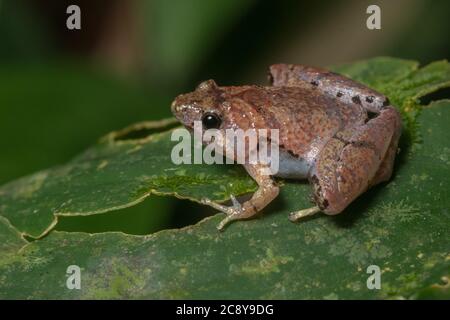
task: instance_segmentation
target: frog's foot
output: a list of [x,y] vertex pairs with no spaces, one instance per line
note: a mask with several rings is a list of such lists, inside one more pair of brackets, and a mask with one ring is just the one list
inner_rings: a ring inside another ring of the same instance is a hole
[[289,220],[293,222],[299,221],[298,220],[308,216],[311,216],[321,211],[319,207],[317,206],[314,207],[297,211],[289,214]]
[[245,169],[258,184],[258,189],[249,200],[245,202],[241,205],[233,195],[230,196],[233,205],[229,207],[216,203],[208,199],[203,199],[202,203],[210,206],[227,214],[227,216],[220,223],[217,227],[218,230],[222,230],[229,223],[233,221],[251,218],[261,210],[277,196],[279,192],[279,188],[267,174],[268,165],[244,165]]
[[201,199],[201,203],[212,207],[228,215],[229,216],[235,214],[243,209],[241,205],[235,197],[236,196],[230,195],[231,200],[233,204],[232,206],[226,206],[218,203],[206,198]]
[[231,200],[233,204],[232,206],[225,206],[218,203],[214,202],[209,199],[202,199],[202,203],[210,206],[226,214],[226,218],[221,221],[217,227],[217,229],[221,231],[227,224],[234,220],[238,220],[243,218],[247,215],[243,212],[242,206],[236,198],[232,195],[230,195]]

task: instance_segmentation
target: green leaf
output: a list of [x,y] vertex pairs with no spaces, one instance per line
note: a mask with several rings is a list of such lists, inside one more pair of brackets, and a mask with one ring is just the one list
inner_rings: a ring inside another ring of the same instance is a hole
[[0,216],[0,250],[3,254],[7,255],[11,253],[14,254],[22,247],[27,243],[23,238],[19,232],[12,226],[10,224],[8,220]]
[[96,214],[124,208],[137,204],[153,193],[174,195],[183,198],[199,199],[206,196],[216,200],[226,200],[230,193],[241,194],[255,189],[256,184],[244,174],[244,170],[237,166],[230,167],[222,166],[193,165],[177,166],[171,162],[171,148],[177,143],[170,140],[171,132],[166,130],[160,133],[154,133],[142,139],[129,139],[130,133],[161,128],[175,124],[173,118],[159,122],[141,123],[109,135],[100,143],[64,166],[40,172],[30,177],[26,177],[6,185],[0,189],[0,206],[1,214],[20,230],[29,236],[37,238],[42,236],[52,229],[57,222],[57,216],[72,216]]
[[[189,227],[162,231],[146,236],[134,236],[116,232],[94,234],[56,231],[52,229],[60,215],[87,215],[115,210],[136,204],[152,194],[172,195],[197,201],[203,197],[226,201],[230,194],[240,195],[255,190],[255,184],[239,166],[173,165],[170,159],[171,148],[176,142],[170,141],[172,121],[138,124],[107,136],[98,144],[64,166],[44,171],[0,187],[0,240],[4,240],[0,262],[0,298],[303,298],[449,298],[447,280],[450,274],[449,234],[450,202],[448,179],[450,172],[450,155],[448,125],[450,118],[450,100],[436,102],[424,108],[419,106],[417,98],[447,84],[450,79],[447,62],[437,62],[421,69],[413,62],[387,58],[379,58],[335,68],[390,95],[406,118],[413,113],[414,129],[421,142],[403,139],[393,179],[366,192],[341,214],[333,217],[318,215],[297,225],[287,221],[288,212],[311,206],[309,199],[310,187],[304,183],[284,182],[280,196],[270,205],[258,219],[234,223],[221,234],[214,229],[224,215],[217,214]],[[73,264],[81,266],[82,290],[66,289],[66,268]],[[381,270],[381,290],[369,290],[366,285],[368,265],[378,265]],[[39,239],[27,243],[22,239],[23,234]]]

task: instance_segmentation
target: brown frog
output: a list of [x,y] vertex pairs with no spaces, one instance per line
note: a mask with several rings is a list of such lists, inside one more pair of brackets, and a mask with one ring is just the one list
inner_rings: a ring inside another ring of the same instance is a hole
[[[201,83],[196,90],[190,93],[179,95],[172,104],[172,113],[188,128],[192,128],[194,121],[202,121],[204,129],[216,128],[220,130],[231,129],[279,129],[279,170],[276,176],[295,179],[308,179],[313,187],[316,206],[291,213],[289,217],[292,222],[320,211],[332,216],[343,211],[352,201],[371,187],[390,178],[392,171],[402,126],[399,114],[390,104],[388,98],[377,92],[344,76],[322,69],[298,65],[278,64],[271,66],[269,76],[272,85],[264,87],[255,85],[220,87],[212,79]],[[227,214],[218,227],[219,231],[230,221],[250,218],[272,201],[279,194],[279,187],[270,175],[262,174],[265,164],[244,164],[245,169],[258,184],[259,188],[253,195],[251,199],[241,204],[231,195],[233,206],[227,207],[204,198],[203,202]]]

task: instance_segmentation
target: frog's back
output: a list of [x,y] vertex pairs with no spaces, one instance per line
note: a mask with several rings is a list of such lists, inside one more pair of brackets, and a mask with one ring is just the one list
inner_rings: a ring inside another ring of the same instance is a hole
[[[340,101],[336,98],[321,94],[313,87],[264,87],[250,86],[238,93],[239,100],[244,101],[246,106],[241,108],[240,112],[249,112],[253,118],[257,128],[264,128],[279,129],[280,146],[293,155],[298,157],[307,158],[309,153],[319,148],[339,130],[350,125],[355,124],[364,120],[366,113],[360,105],[349,105]],[[250,111],[244,110],[251,107]]]

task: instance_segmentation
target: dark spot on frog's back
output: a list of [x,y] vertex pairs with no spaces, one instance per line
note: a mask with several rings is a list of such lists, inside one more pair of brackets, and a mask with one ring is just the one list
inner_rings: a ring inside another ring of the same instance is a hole
[[336,95],[338,97],[342,97],[343,95],[343,93],[339,91],[338,91]]
[[365,100],[367,101],[365,102],[372,103],[374,100],[374,96],[367,96]]
[[316,87],[320,84],[319,83],[317,80],[314,80],[310,82],[311,84],[312,85]]
[[361,101],[359,96],[357,95],[352,97],[352,101],[356,104],[361,104]]

